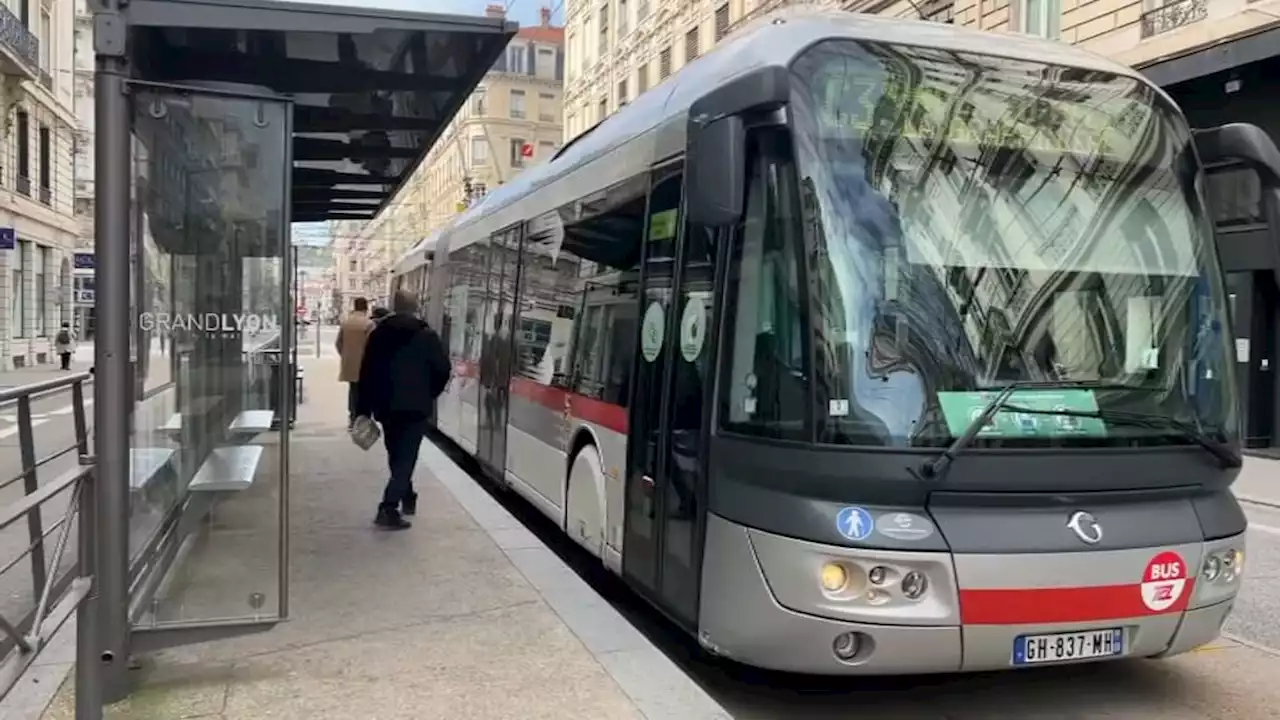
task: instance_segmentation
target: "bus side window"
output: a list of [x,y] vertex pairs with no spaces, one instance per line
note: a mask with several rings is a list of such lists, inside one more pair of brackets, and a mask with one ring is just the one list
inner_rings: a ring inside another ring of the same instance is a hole
[[642,176],[623,181],[611,187],[597,201],[595,213],[565,225],[561,254],[571,249],[581,261],[577,271],[574,306],[579,311],[567,369],[572,392],[613,405],[627,407],[631,364],[634,355],[638,296],[638,275],[644,224],[647,178]]
[[783,133],[769,131],[753,136],[753,156],[744,221],[734,232],[727,281],[724,375],[719,413],[723,429],[733,432],[792,440],[808,440],[809,375],[800,273],[802,239],[797,210],[794,179]]

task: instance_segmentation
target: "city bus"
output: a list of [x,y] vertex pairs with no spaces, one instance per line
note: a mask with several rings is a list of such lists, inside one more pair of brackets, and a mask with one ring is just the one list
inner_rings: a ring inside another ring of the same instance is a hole
[[826,675],[960,672],[1176,655],[1214,640],[1232,608],[1244,570],[1246,520],[1230,489],[1241,465],[1238,398],[1222,272],[1204,197],[1204,164],[1229,158],[1253,167],[1266,186],[1268,212],[1280,212],[1276,146],[1255,126],[1233,125],[1194,133],[1169,98],[1135,71],[1078,48],[1034,38],[842,12],[790,9],[745,28],[464,212],[441,231],[423,295],[427,318],[447,342],[455,374],[438,403],[437,429],[503,487],[523,497],[714,655],[769,669]]

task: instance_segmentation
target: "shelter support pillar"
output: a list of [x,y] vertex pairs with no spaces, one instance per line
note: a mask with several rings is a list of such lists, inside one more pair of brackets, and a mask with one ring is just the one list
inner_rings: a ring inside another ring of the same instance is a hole
[[[129,620],[128,616],[129,422],[133,402],[130,349],[130,243],[131,115],[128,94],[127,29],[118,0],[101,0],[95,16],[94,40],[96,57],[95,116],[95,222],[97,269],[94,410],[96,484],[96,510],[96,575],[93,580],[97,631],[97,654],[91,660],[101,673],[98,684],[107,703],[127,695]],[[87,643],[80,647],[81,654],[88,654]]]

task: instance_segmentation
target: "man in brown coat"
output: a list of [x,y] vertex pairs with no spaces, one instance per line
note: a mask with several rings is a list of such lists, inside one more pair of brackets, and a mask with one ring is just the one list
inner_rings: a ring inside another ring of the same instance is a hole
[[354,301],[354,309],[343,320],[340,324],[335,346],[341,360],[339,381],[348,383],[348,418],[349,428],[354,423],[357,393],[362,360],[369,335],[375,325],[368,315],[368,303],[366,298],[358,297]]

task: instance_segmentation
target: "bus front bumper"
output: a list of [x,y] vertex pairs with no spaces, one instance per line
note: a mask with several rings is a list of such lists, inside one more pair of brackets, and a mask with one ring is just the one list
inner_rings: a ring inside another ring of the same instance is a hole
[[[885,622],[840,619],[794,610],[781,604],[762,568],[750,530],[714,515],[708,515],[698,636],[700,644],[710,652],[754,667],[816,675],[897,675],[989,671],[1027,666],[1019,655],[1020,639],[1062,635],[1088,641],[1103,631],[1121,634],[1123,651],[1118,654],[1044,663],[1058,664],[1140,657],[1166,657],[1186,652],[1216,639],[1229,613],[1235,596],[1191,610],[1102,622],[1038,624],[961,624],[958,613],[945,617],[894,617],[885,612]],[[943,582],[938,590],[955,604],[953,575],[950,588]],[[813,546],[805,541],[780,538],[798,546]],[[848,548],[831,548],[837,552],[849,552]]]

